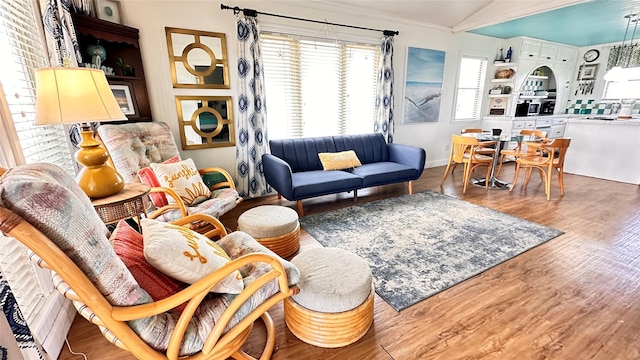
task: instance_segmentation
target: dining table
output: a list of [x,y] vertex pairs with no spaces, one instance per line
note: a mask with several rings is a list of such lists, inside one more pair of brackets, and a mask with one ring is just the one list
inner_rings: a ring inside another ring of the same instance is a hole
[[483,142],[486,141],[497,142],[496,146],[489,178],[474,178],[470,181],[475,185],[485,187],[488,180],[489,182],[488,189],[494,189],[509,190],[511,187],[511,183],[503,180],[498,179],[495,175],[495,171],[500,157],[500,153],[505,147],[509,143],[514,141],[520,144],[524,141],[536,141],[537,137],[532,137],[521,135],[492,135],[489,133],[478,133],[476,137],[480,142],[481,147]]

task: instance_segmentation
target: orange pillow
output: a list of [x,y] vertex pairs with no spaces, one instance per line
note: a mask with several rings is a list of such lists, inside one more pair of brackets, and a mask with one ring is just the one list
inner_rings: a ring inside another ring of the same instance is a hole
[[[138,283],[151,297],[155,301],[161,300],[179,292],[187,286],[187,285],[168,276],[159,271],[149,264],[144,257],[143,236],[130,226],[126,221],[122,220],[117,225],[110,238],[115,252],[129,270]],[[185,302],[174,309],[181,313],[185,308],[188,303]]]
[[[146,184],[152,187],[161,187],[161,186],[153,170],[149,167],[146,167],[138,170],[138,175],[141,181]],[[168,202],[165,193],[150,193],[149,195],[154,206],[158,208],[168,205]],[[163,164],[175,163],[180,161],[179,156],[175,156],[163,162]]]

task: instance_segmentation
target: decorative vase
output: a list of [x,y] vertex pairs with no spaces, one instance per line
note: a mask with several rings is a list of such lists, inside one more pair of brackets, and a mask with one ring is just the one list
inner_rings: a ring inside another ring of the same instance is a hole
[[87,53],[91,58],[91,62],[95,67],[100,70],[102,62],[106,59],[106,52],[105,48],[101,45],[99,41],[94,45],[87,46]]

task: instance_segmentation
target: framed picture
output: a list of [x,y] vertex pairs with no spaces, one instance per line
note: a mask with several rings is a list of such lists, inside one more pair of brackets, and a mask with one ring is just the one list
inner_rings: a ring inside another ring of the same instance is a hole
[[127,82],[110,82],[110,88],[114,95],[116,100],[124,114],[129,118],[134,118],[139,117],[139,114],[137,104],[135,100],[135,96],[132,90],[132,84]]
[[403,124],[414,123],[439,122],[439,113],[441,101],[443,75],[444,71],[445,52],[436,50],[409,47],[408,50],[406,72],[406,81],[404,101],[404,109]]
[[100,19],[120,24],[121,22],[121,18],[120,1],[116,0],[94,0],[95,2],[96,16]]
[[595,79],[597,74],[598,64],[593,64],[589,65],[581,65],[579,69],[577,80],[588,80]]

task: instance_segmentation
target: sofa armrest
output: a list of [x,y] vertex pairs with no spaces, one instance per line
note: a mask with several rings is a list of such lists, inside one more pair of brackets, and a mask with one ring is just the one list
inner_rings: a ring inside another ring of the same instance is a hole
[[263,154],[262,158],[264,175],[268,184],[274,188],[279,194],[289,200],[293,200],[293,193],[292,170],[288,163],[272,154]]
[[424,149],[419,147],[404,145],[391,143],[393,144],[388,144],[389,150],[389,159],[390,161],[403,164],[415,169],[421,174],[424,169],[426,158],[426,153]]

